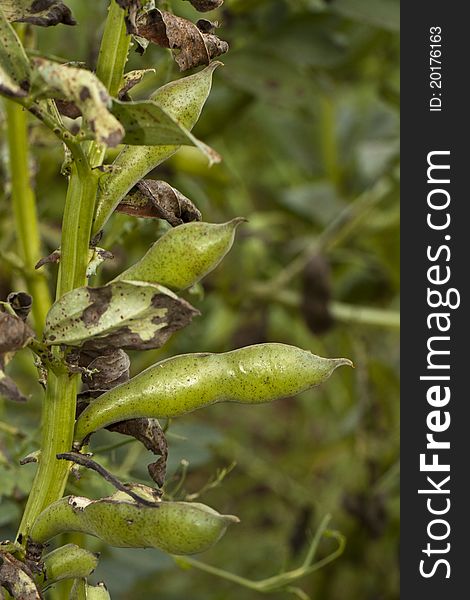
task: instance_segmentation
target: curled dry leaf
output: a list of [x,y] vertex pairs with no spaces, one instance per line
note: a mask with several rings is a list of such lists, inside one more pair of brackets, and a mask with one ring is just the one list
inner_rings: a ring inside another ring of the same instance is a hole
[[0,312],[0,354],[3,354],[7,352],[13,352],[25,347],[34,336],[33,330],[19,317],[5,312]]
[[205,12],[213,10],[221,6],[224,2],[224,0],[185,0],[190,2],[196,10],[201,12]]
[[186,326],[199,311],[164,287],[136,281],[110,283],[105,286],[95,288],[87,287],[78,288],[64,295],[52,307],[46,320],[45,341],[48,345],[63,345],[80,347],[88,351],[97,351],[114,348],[133,349],[149,349],[161,347],[174,332]]
[[177,226],[187,222],[196,221],[200,221],[202,217],[201,213],[197,208],[187,197],[164,181],[160,181],[148,179],[140,181],[128,194],[121,202],[116,210],[120,212],[134,216],[140,217],[164,219],[173,226]]
[[42,596],[36,585],[33,578],[33,574],[26,564],[15,558],[12,554],[5,552],[0,552],[0,593],[3,586],[13,599],[22,600],[41,600]]
[[98,141],[106,144],[111,147],[117,146],[121,141],[124,135],[124,128],[108,109],[111,107],[111,99],[105,87],[95,75],[87,70],[57,63],[41,58],[35,58],[34,63],[41,81],[37,82],[38,92],[42,94],[48,93],[75,104],[80,110],[86,122]]
[[13,292],[8,295],[7,300],[17,316],[24,321],[25,321],[31,311],[33,299],[30,295],[24,292]]
[[113,349],[110,351],[95,352],[91,351],[83,351],[79,353],[78,364],[82,371],[82,380],[87,386],[89,390],[97,391],[99,390],[104,391],[116,386],[128,380],[129,376],[130,360],[128,355],[121,349]]
[[110,431],[116,432],[133,437],[139,441],[149,450],[160,457],[158,460],[148,465],[148,470],[151,477],[159,487],[162,487],[165,481],[168,452],[168,448],[165,435],[157,419],[151,418],[137,418],[124,421],[106,427]]
[[315,334],[320,335],[325,333],[332,328],[334,321],[330,311],[331,292],[330,269],[327,260],[322,256],[316,255],[309,261],[304,270],[302,276],[303,291],[302,298],[302,311],[306,322],[310,330]]
[[76,22],[69,7],[59,0],[0,0],[0,8],[3,9],[7,19],[12,22],[22,22],[45,27],[54,26],[58,24],[72,25],[76,25]]
[[47,256],[40,259],[35,266],[35,270],[40,268],[46,264],[53,263],[51,264],[56,264],[60,262],[60,250],[57,249]]
[[159,9],[155,9],[144,13],[137,19],[137,31],[138,35],[158,45],[172,50],[176,61],[181,71],[202,65],[208,65],[210,61],[228,51],[228,44],[213,34],[201,31],[195,24],[188,20]]
[[130,34],[136,34],[136,21],[137,15],[145,1],[141,0],[116,0],[117,4],[124,10],[126,11],[126,17],[125,17],[127,33]]

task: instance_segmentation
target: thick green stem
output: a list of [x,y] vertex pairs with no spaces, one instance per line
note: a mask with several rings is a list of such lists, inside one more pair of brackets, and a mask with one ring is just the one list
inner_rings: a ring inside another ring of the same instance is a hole
[[30,169],[28,151],[27,113],[23,108],[10,101],[5,101],[7,118],[9,158],[11,181],[11,193],[15,226],[18,242],[18,252],[24,263],[23,273],[29,292],[33,298],[32,312],[36,329],[39,335],[42,331],[46,316],[51,304],[51,299],[46,280],[43,274],[35,270],[35,265],[41,256],[40,249],[40,238],[38,225],[35,195],[30,182]]
[[[63,496],[71,463],[57,460],[57,454],[69,451],[72,445],[75,416],[78,375],[55,374],[50,370],[43,411],[43,426],[41,450],[39,465],[19,530],[25,540],[32,524],[40,512],[51,503]],[[93,168],[102,164],[105,148],[93,142],[85,151],[75,143],[70,146],[74,160],[71,171],[62,225],[61,256],[56,298],[59,298],[73,289],[86,284],[86,271],[88,264],[91,229],[97,191],[99,172]],[[98,66],[98,75],[113,94],[121,80],[128,52],[129,40],[125,34],[124,13],[112,0],[100,51]]]

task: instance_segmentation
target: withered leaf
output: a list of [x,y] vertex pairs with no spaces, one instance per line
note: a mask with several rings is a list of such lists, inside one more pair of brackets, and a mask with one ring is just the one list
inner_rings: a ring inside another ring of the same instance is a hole
[[0,312],[0,355],[9,352],[16,351],[26,346],[34,336],[34,333],[30,326],[20,318],[5,312]]
[[315,255],[309,262],[304,269],[302,276],[302,286],[303,290],[301,307],[305,321],[310,330],[315,334],[320,335],[325,333],[332,328],[334,321],[330,311],[331,292],[330,269],[327,261],[323,256]]
[[24,292],[13,292],[8,295],[7,300],[14,311],[16,315],[24,321],[26,320],[31,310],[33,301],[32,297],[28,294]]
[[97,390],[104,391],[123,383],[129,379],[130,358],[122,349],[116,349],[107,352],[83,351],[79,352],[78,364],[82,371],[82,380],[87,386],[89,390]]
[[228,44],[213,34],[201,31],[195,24],[188,20],[158,9],[154,9],[140,15],[137,21],[137,31],[138,35],[158,45],[172,50],[175,60],[182,71],[195,67],[209,64],[211,60],[227,52]]
[[12,22],[22,22],[45,27],[54,26],[58,24],[76,25],[76,22],[69,7],[59,0],[0,0],[0,8],[3,9],[7,19]]
[[134,70],[124,74],[123,79],[123,84],[122,88],[118,91],[118,99],[127,101],[130,100],[128,93],[133,87],[140,83],[146,74],[150,73],[154,73],[157,71],[154,69],[143,69],[139,70]]
[[32,572],[26,564],[15,558],[12,554],[0,552],[0,586],[6,589],[12,598],[19,600],[41,600],[42,596],[34,581]]
[[200,221],[202,217],[201,213],[197,208],[187,197],[164,181],[147,179],[141,181],[131,189],[127,196],[121,201],[116,210],[120,212],[134,216],[140,217],[164,219],[173,226],[192,221]]
[[160,457],[158,460],[148,465],[148,470],[151,477],[159,487],[162,487],[165,481],[168,452],[168,448],[166,438],[162,429],[157,419],[151,418],[136,418],[114,424],[107,427],[109,431],[116,432],[133,437],[139,441],[149,450],[154,454]]
[[213,10],[219,7],[223,4],[224,0],[187,0],[192,4],[194,8],[200,12],[205,12]]
[[199,311],[164,287],[158,285],[133,281],[121,282],[117,281],[98,288],[84,287],[78,288],[66,294],[53,305],[47,317],[44,335],[46,344],[51,345],[62,345],[80,347],[88,351],[97,351],[114,348],[131,349],[149,349],[161,347],[174,332],[186,326]]
[[126,11],[126,17],[125,17],[127,33],[132,34],[136,33],[136,17],[144,2],[141,0],[116,0],[117,4],[124,10]]
[[40,259],[35,266],[35,270],[40,268],[46,264],[53,263],[51,264],[56,264],[60,262],[60,254],[61,256],[60,250],[54,250],[52,253],[47,256]]
[[0,398],[6,398],[7,400],[19,402],[26,402],[27,398],[23,395],[17,386],[15,382],[0,369]]
[[88,70],[61,64],[41,58],[34,58],[38,79],[35,83],[38,94],[45,95],[50,94],[61,99],[72,102],[80,109],[87,125],[98,141],[112,147],[117,146],[121,141],[124,135],[124,128],[110,112],[111,104],[111,99],[105,87],[95,75]]

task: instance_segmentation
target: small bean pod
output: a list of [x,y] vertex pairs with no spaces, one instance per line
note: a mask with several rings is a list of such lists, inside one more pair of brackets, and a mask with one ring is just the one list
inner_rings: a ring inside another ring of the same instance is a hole
[[353,364],[346,358],[329,359],[320,357],[290,345],[274,343],[268,343],[247,347],[221,354],[189,354],[173,357],[155,364],[127,382],[105,393],[91,403],[79,417],[76,424],[75,439],[80,443],[92,433],[113,423],[139,417],[169,418],[182,415],[218,402],[236,402],[248,404],[263,403],[294,395],[320,384],[328,378],[338,366]]
[[[126,145],[113,163],[114,171],[110,174],[102,176],[97,199],[97,207],[95,213],[92,232],[92,237],[99,233],[120,202],[134,185],[143,178],[153,169],[174,154],[181,147],[177,145],[140,146]],[[161,106],[169,114],[188,129],[192,129],[198,120],[211,88],[213,71],[221,62],[213,62],[203,70],[193,75],[171,82],[160,88],[152,95],[151,99]]]
[[121,492],[113,496],[94,501],[86,498],[73,496],[64,497],[47,507],[38,517],[32,527],[30,535],[33,542],[43,543],[61,533],[69,531],[78,531],[94,536],[115,547],[158,548],[170,554],[181,555],[200,553],[214,545],[223,535],[230,524],[238,522],[238,518],[230,515],[221,515],[210,507],[197,503],[156,501],[155,506],[141,505],[134,502],[127,496],[125,501]]
[[98,564],[98,556],[93,553],[74,544],[67,544],[54,550],[45,556],[43,560],[43,567],[45,575],[45,584],[50,585],[64,579],[70,579],[83,578],[88,576],[94,571]]
[[153,245],[141,260],[122,273],[114,280],[140,281],[159,284],[170,288],[179,290],[184,289],[196,283],[216,267],[232,247],[236,230],[244,218],[237,218],[221,225],[202,222],[190,222],[169,230],[159,239]]

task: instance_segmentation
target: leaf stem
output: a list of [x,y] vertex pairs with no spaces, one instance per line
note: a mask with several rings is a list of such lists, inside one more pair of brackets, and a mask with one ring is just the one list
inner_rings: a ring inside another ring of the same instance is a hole
[[11,194],[15,226],[18,242],[18,252],[23,262],[23,276],[25,277],[28,290],[33,298],[32,310],[36,331],[40,334],[43,328],[46,316],[51,304],[50,292],[44,274],[35,271],[35,265],[41,256],[40,245],[40,239],[35,195],[30,182],[30,170],[28,148],[27,112],[21,107],[8,100],[5,103],[7,116],[8,142],[11,182]]

